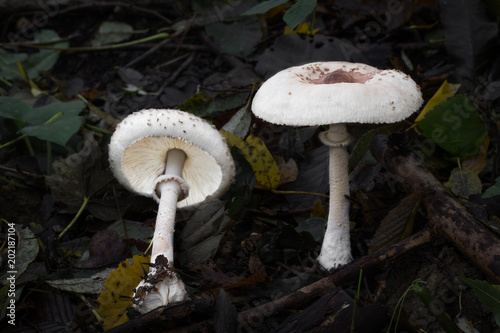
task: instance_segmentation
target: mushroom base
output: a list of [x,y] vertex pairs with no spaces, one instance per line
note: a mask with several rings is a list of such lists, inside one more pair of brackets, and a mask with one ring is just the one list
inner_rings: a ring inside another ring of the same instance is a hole
[[144,280],[140,282],[135,291],[132,301],[134,303],[134,307],[141,313],[146,313],[155,309],[158,307],[186,300],[187,296],[184,283],[182,281],[172,269],[168,267],[159,267],[161,268],[152,267],[151,270]]

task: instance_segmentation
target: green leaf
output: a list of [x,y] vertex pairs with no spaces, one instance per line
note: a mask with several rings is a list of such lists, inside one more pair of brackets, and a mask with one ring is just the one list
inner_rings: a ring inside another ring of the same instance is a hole
[[[61,51],[43,49],[29,55],[22,53],[17,54],[8,52],[0,49],[0,77],[7,79],[22,79],[22,76],[19,72],[17,64],[19,62],[26,72],[29,79],[38,79],[40,76],[40,72],[49,71],[57,62]],[[35,33],[33,43],[50,44],[50,46],[61,48],[65,48],[69,46],[69,42],[61,42],[59,36],[55,31],[46,29]]]
[[497,177],[495,181],[495,184],[487,189],[484,193],[482,197],[484,199],[491,198],[491,197],[500,195],[500,177]]
[[[84,109],[85,105],[80,101],[73,101],[75,102],[61,103],[53,103],[43,107],[31,109],[29,113],[26,113],[22,120],[31,125],[25,127],[20,131],[24,134],[55,143],[64,146],[73,135],[80,129],[82,122],[82,117],[76,116]],[[61,114],[63,115],[49,123],[45,123],[57,114]]]
[[317,4],[317,0],[300,0],[293,5],[287,11],[283,17],[283,19],[288,26],[293,30],[301,23],[305,21],[306,17],[310,14],[315,10]]
[[11,119],[20,120],[24,119],[25,115],[29,113],[31,109],[30,106],[23,101],[17,98],[11,97],[0,97],[0,117]]
[[461,281],[472,289],[482,304],[486,306],[493,313],[495,318],[496,324],[500,326],[500,285],[491,285],[484,281],[480,280],[475,280],[466,278],[462,276],[457,276]]
[[0,77],[9,80],[22,78],[20,74],[17,66],[17,62],[24,62],[28,57],[28,55],[24,53],[11,53],[0,48]]
[[456,168],[452,170],[450,175],[449,180],[445,185],[456,195],[464,198],[468,198],[472,195],[481,193],[482,185],[481,181],[476,173],[474,173],[471,169],[467,168]]
[[460,84],[450,84],[445,80],[440,87],[433,96],[426,104],[415,120],[416,124],[417,123],[424,118],[426,113],[433,109],[435,106],[453,96],[454,96],[460,87]]
[[118,22],[104,21],[100,26],[98,32],[94,38],[91,42],[91,46],[98,46],[112,44],[121,42],[126,40],[130,38],[133,31],[133,27],[126,23]]
[[249,10],[243,13],[242,15],[250,15],[263,14],[267,12],[271,9],[276,7],[287,2],[289,0],[268,0],[270,1],[265,1],[255,6]]
[[75,101],[71,102],[64,103],[58,102],[54,103],[41,107],[32,109],[28,114],[27,112],[23,120],[32,125],[41,125],[56,115],[60,113],[64,115],[53,122],[56,122],[67,117],[73,117],[78,115],[85,107],[84,103],[80,101]]
[[387,125],[382,127],[370,130],[363,134],[363,135],[357,142],[349,156],[348,170],[351,171],[359,164],[363,161],[375,160],[371,155],[370,150],[370,146],[373,139],[377,134],[384,134],[388,135],[394,131],[394,125]]
[[42,125],[28,126],[23,128],[21,132],[26,135],[36,137],[40,139],[56,143],[62,146],[65,146],[69,139],[80,129],[82,122],[82,117],[76,116],[67,117],[61,118],[51,123]]
[[198,109],[192,112],[200,117],[205,118],[210,118],[215,117],[215,113],[222,112],[236,109],[246,104],[250,93],[246,92],[232,94],[219,96],[218,96],[202,105],[199,106]]
[[207,33],[213,40],[219,50],[223,53],[239,57],[246,57],[252,53],[256,45],[261,41],[262,35],[261,26],[259,22],[252,17],[243,17],[243,19],[241,20],[229,23],[221,22],[217,22],[206,26],[205,28]]
[[[22,63],[23,67],[28,75],[29,79],[35,79],[39,78],[41,72],[45,71],[49,71],[57,62],[59,58],[60,51],[54,50],[40,50],[40,51],[29,56],[30,57],[26,61]],[[60,38],[56,32],[52,30],[42,30],[35,34],[34,42],[48,44],[52,43],[51,46],[61,48],[65,48],[69,46],[69,42],[57,42]]]
[[462,95],[458,95],[438,104],[431,110],[424,117],[418,124],[419,129],[424,136],[430,139],[443,149],[447,151],[453,158],[458,158],[462,160],[478,153],[483,140],[487,137],[487,132],[480,116],[476,111],[474,107],[467,97]]

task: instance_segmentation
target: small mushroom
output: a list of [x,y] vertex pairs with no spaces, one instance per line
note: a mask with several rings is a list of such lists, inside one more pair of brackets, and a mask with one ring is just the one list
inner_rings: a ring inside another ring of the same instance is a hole
[[133,300],[137,309],[143,314],[157,307],[186,299],[185,287],[173,269],[174,257],[173,241],[176,209],[195,207],[209,196],[217,197],[224,193],[234,179],[235,167],[227,145],[218,131],[204,120],[182,111],[166,109],[149,109],[132,113],[120,123],[113,134],[109,146],[109,158],[110,166],[117,180],[127,189],[141,195],[154,198],[159,204],[153,241],[150,273],[137,287]]
[[330,147],[330,201],[329,216],[321,250],[318,260],[323,267],[330,269],[346,264],[352,260],[349,231],[349,202],[345,195],[349,194],[348,171],[348,154],[345,147],[351,142],[351,137],[346,129],[346,123],[392,123],[406,118],[419,109],[423,102],[420,88],[408,75],[396,70],[382,70],[360,63],[338,62],[318,62],[292,67],[277,73],[262,85],[253,99],[252,110],[255,115],[271,123],[297,126],[306,125],[329,125],[329,130],[320,134],[321,141]]

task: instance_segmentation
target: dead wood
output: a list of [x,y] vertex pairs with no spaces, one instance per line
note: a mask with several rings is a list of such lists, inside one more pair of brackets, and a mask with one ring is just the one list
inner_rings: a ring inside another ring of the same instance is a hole
[[372,142],[371,151],[375,158],[380,161],[385,168],[393,174],[395,178],[404,188],[408,193],[420,192],[425,194],[422,203],[426,211],[429,225],[434,233],[450,241],[466,256],[496,283],[500,282],[500,240],[467,211],[465,207],[454,197],[446,189],[422,164],[416,153],[412,152],[402,152],[402,147],[398,147],[382,135],[376,137]]
[[388,260],[393,260],[424,244],[428,243],[431,239],[431,234],[429,230],[425,229],[389,247],[380,250],[370,255],[360,258],[332,273],[331,275],[281,298],[239,313],[238,320],[240,329],[251,328],[260,323],[266,318],[285,310],[292,310],[302,308],[315,299],[330,292],[335,289],[336,285],[356,279],[361,269],[368,271],[382,264]]
[[[340,288],[335,288],[333,291],[323,296],[303,311],[294,314],[286,319],[283,325],[276,330],[277,333],[308,332],[357,332],[361,333],[379,332],[388,324],[387,309],[377,304],[365,306],[356,305],[357,309],[354,311],[355,303],[353,298]],[[352,321],[354,312],[356,313],[356,319]]]

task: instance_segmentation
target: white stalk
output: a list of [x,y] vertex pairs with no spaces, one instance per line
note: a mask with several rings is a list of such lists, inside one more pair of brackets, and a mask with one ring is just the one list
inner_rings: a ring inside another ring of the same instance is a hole
[[322,142],[330,147],[330,156],[329,175],[330,187],[329,214],[327,224],[327,228],[324,237],[320,254],[318,258],[319,263],[326,269],[332,269],[348,263],[352,260],[350,244],[349,203],[346,197],[349,193],[348,168],[348,160],[349,156],[346,147],[350,141],[350,137],[347,132],[345,124],[332,124],[327,132],[320,133],[320,138]]
[[[171,265],[173,265],[174,257],[173,245],[174,243],[175,218],[178,199],[182,192],[181,186],[176,179],[171,179],[160,182],[157,186],[157,191],[160,195],[160,199],[154,235],[151,259],[151,263],[155,262],[157,256],[161,254],[165,256]],[[181,150],[173,149],[168,152],[166,160],[166,168],[164,174],[166,176],[172,176],[181,177],[186,154]]]
[[[158,307],[185,300],[187,297],[184,283],[182,281],[173,270],[159,282],[146,282],[151,276],[153,279],[148,281],[154,281],[159,268],[155,267],[156,259],[159,255],[165,256],[168,260],[168,268],[162,268],[169,270],[173,268],[174,258],[174,240],[175,220],[177,204],[179,196],[185,196],[187,189],[181,177],[186,154],[182,150],[174,149],[168,152],[166,160],[166,168],[164,174],[158,178],[158,182],[156,190],[160,197],[160,200],[153,239],[152,253],[150,262],[153,264],[146,279],[141,281],[137,288],[134,298],[139,297],[135,304],[137,309],[142,313],[146,313]],[[140,292],[141,288],[146,292]]]

